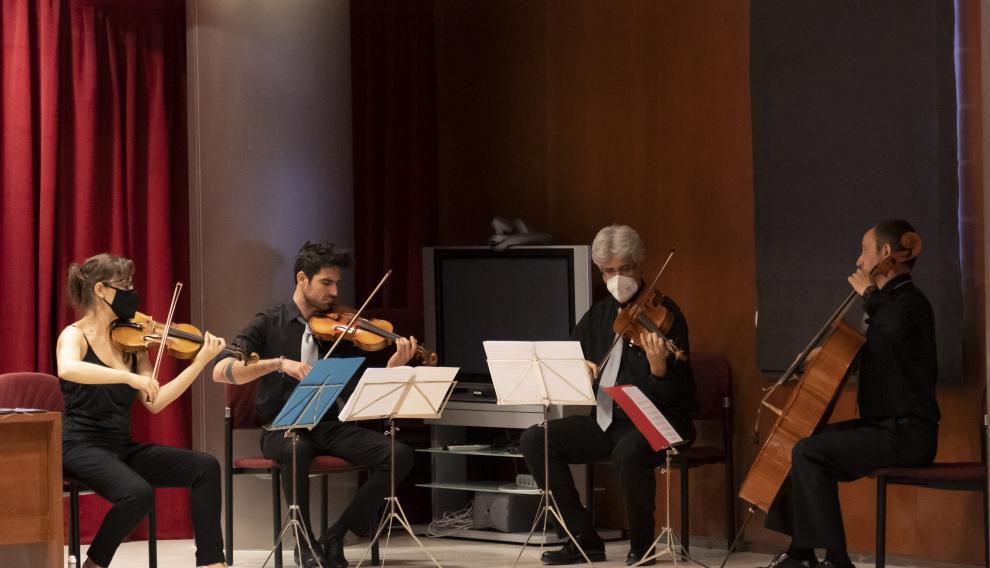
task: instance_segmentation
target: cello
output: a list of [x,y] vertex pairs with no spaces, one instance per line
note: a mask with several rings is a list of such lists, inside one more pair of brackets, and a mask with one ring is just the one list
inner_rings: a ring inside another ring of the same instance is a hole
[[[767,513],[791,469],[791,450],[798,441],[812,435],[826,424],[849,373],[850,367],[866,340],[865,336],[841,320],[859,293],[853,291],[846,298],[808,345],[774,385],[769,388],[760,405],[778,415],[775,423],[740,488],[739,497]],[[916,257],[921,252],[921,238],[917,233],[909,232],[901,236],[900,243],[904,250],[895,251],[883,259],[871,270],[871,274],[885,274],[895,262],[905,262]],[[776,388],[790,380],[797,380],[797,384],[783,408],[776,408],[767,401]],[[818,355],[809,361],[803,373],[798,378],[798,370],[815,348],[823,341]]]

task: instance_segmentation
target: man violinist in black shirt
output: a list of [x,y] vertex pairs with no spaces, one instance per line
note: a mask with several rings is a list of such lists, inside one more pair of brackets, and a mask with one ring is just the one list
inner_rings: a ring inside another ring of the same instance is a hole
[[[255,399],[256,413],[265,424],[272,422],[286,402],[297,383],[307,375],[316,361],[327,353],[332,342],[322,342],[312,334],[308,321],[310,316],[333,311],[343,271],[352,262],[349,253],[328,242],[307,242],[299,251],[293,267],[294,292],[290,300],[258,314],[232,342],[248,352],[257,352],[262,359],[246,366],[231,358],[221,359],[213,369],[213,381],[240,384],[262,380]],[[338,409],[331,409],[320,423],[310,431],[299,430],[296,459],[298,471],[292,476],[292,446],[281,431],[263,431],[261,442],[263,453],[267,458],[279,461],[282,469],[283,491],[287,499],[291,498],[293,477],[302,519],[310,533],[308,472],[315,455],[334,455],[353,464],[370,467],[368,477],[337,522],[330,527],[314,547],[319,558],[313,557],[303,545],[299,561],[304,567],[345,568],[348,564],[343,552],[343,538],[347,531],[363,532],[371,526],[386,497],[390,472],[389,442],[382,433],[337,420]],[[407,446],[397,442],[395,446],[395,480],[398,485],[413,467],[413,451]],[[416,338],[400,338],[396,343],[396,349],[387,362],[388,367],[405,365],[416,352]],[[344,341],[334,352],[335,356],[366,356]]]
[[[867,318],[866,344],[860,350],[858,392],[859,419],[829,425],[826,429],[800,441],[793,448],[791,473],[769,511],[766,527],[793,536],[789,549],[773,558],[768,568],[853,568],[847,550],[836,482],[856,480],[879,468],[923,466],[931,463],[936,455],[939,414],[935,391],[937,368],[934,317],[930,303],[910,278],[915,255],[907,254],[914,228],[904,220],[881,221],[864,234],[856,270],[847,280],[862,298]],[[825,560],[818,562],[814,549],[826,549]]]
[[[677,359],[657,333],[644,334],[640,339],[641,348],[622,340],[614,342],[613,324],[621,307],[628,304],[645,285],[641,268],[646,249],[636,231],[626,225],[613,225],[600,230],[592,243],[592,258],[599,269],[611,295],[595,303],[576,326],[571,336],[581,343],[585,358],[600,362],[607,353],[611,354],[600,375],[595,414],[571,416],[550,421],[549,484],[561,515],[580,546],[592,562],[605,560],[604,543],[595,531],[590,514],[581,504],[568,464],[592,463],[609,459],[618,467],[629,527],[630,549],[625,562],[628,566],[642,559],[654,537],[655,480],[654,469],[663,462],[665,454],[653,450],[628,417],[601,388],[605,386],[628,384],[636,385],[661,411],[684,440],[691,441],[695,435],[693,415],[697,408],[697,397],[692,371],[686,358]],[[544,484],[544,436],[541,426],[533,426],[522,434],[520,446],[528,468],[540,487]],[[666,296],[662,304],[674,318],[666,337],[686,355],[689,351],[687,323],[676,304]],[[579,563],[585,560],[573,542],[569,539],[561,549],[545,552],[541,559],[544,564],[558,565]],[[593,375],[598,371],[595,363],[588,362],[589,370]]]

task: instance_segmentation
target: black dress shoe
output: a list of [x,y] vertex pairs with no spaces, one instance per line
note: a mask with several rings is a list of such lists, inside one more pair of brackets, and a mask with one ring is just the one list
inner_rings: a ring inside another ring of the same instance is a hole
[[818,563],[807,560],[798,560],[790,556],[786,553],[781,553],[774,557],[771,561],[765,568],[817,568]]
[[835,563],[829,560],[825,559],[817,563],[817,568],[856,568],[854,564],[850,562],[841,564]]
[[[625,562],[626,566],[631,566],[640,562],[646,555],[649,549],[639,550],[630,549],[626,557],[626,561]],[[642,566],[653,565],[656,563],[656,558],[652,558],[640,565]]]
[[[314,539],[313,544],[313,548],[317,556],[313,555],[305,544],[301,545],[297,545],[294,549],[294,558],[296,565],[305,568],[327,568],[328,564],[319,545]],[[302,548],[302,552],[300,555],[300,548]]]
[[343,540],[340,536],[333,534],[325,534],[320,543],[325,553],[326,563],[324,568],[347,568],[348,562],[344,555],[343,548]]
[[[544,552],[541,557],[542,563],[548,565],[565,565],[585,563],[584,557],[573,541],[568,539],[561,549]],[[577,541],[590,561],[595,562],[605,561],[605,550],[604,543],[596,533],[578,536]]]

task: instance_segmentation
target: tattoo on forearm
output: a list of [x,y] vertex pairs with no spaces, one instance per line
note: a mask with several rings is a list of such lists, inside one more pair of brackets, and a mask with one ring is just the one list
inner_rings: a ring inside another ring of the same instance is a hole
[[232,371],[234,364],[234,360],[228,360],[224,369],[224,376],[227,381],[231,384],[236,384],[236,380],[234,376]]

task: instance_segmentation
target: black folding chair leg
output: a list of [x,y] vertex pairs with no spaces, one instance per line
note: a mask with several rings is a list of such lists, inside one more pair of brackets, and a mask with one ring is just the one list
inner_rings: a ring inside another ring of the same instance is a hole
[[271,476],[272,482],[273,516],[273,536],[275,547],[275,568],[282,568],[282,545],[279,537],[279,533],[281,529],[281,504],[280,493],[281,489],[280,484],[280,470],[273,467]]
[[682,456],[681,469],[680,497],[681,521],[681,541],[684,553],[689,553],[689,479],[689,469],[686,456]]
[[69,518],[70,528],[70,532],[69,554],[75,556],[77,563],[81,566],[83,562],[81,556],[80,531],[79,488],[77,484],[71,482],[70,487],[70,513]]
[[877,493],[876,504],[877,508],[876,517],[876,550],[875,554],[876,558],[875,563],[876,568],[884,568],[885,564],[885,544],[886,482],[883,476],[877,476]]
[[149,557],[149,568],[157,568],[157,538],[156,505],[154,499],[148,516],[148,535]]
[[321,505],[320,510],[320,518],[321,522],[320,527],[320,532],[316,537],[321,538],[325,534],[329,526],[328,521],[328,506],[329,484],[329,475],[322,475],[321,492],[321,496],[320,501]]
[[226,476],[226,480],[224,490],[224,505],[225,525],[224,530],[225,552],[225,562],[229,565],[233,565],[234,561],[233,544],[233,508],[232,485],[232,474],[228,473]]

